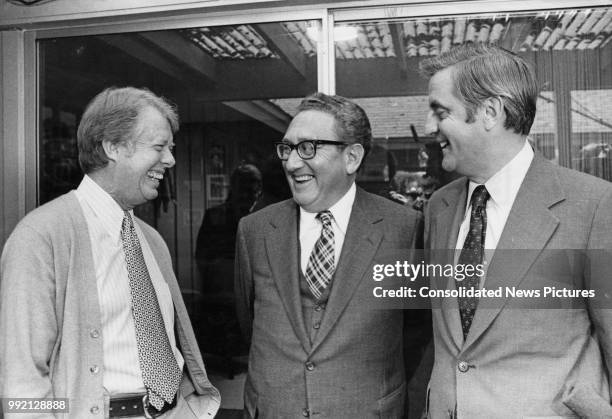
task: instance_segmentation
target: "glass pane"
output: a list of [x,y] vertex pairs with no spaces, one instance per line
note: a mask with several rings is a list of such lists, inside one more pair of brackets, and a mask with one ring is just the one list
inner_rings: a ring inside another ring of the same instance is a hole
[[498,13],[369,21],[336,22],[334,31],[337,93],[353,98],[364,107],[371,119],[374,137],[374,148],[358,181],[365,189],[414,204],[414,196],[426,197],[433,189],[450,181],[455,175],[441,170],[441,151],[437,143],[425,134],[424,124],[428,110],[426,81],[419,76],[417,71],[420,60],[448,50],[454,45],[478,42],[496,44],[518,53],[533,65],[541,88],[537,114],[530,135],[533,145],[548,159],[610,180],[610,148],[612,133],[612,121],[608,116],[612,83],[612,8],[596,8],[592,9],[557,10],[523,13]]
[[593,90],[575,90],[571,91],[572,123],[571,151],[572,159],[572,168],[612,181],[612,119],[609,111],[612,107],[612,88]]
[[137,215],[159,230],[169,247],[177,276],[209,371],[214,379],[240,378],[222,383],[224,407],[241,409],[242,389],[248,349],[242,340],[235,315],[233,288],[234,245],[237,223],[242,216],[291,196],[272,142],[282,139],[293,112],[277,103],[281,100],[303,97],[317,90],[317,43],[321,24],[317,21],[286,22],[208,27],[40,40],[40,109],[41,121],[39,167],[39,195],[41,204],[77,187],[83,175],[78,165],[76,132],[85,105],[98,93],[109,86],[145,87],[177,104],[181,123],[175,138],[175,167],[160,186],[160,197],[136,209]]

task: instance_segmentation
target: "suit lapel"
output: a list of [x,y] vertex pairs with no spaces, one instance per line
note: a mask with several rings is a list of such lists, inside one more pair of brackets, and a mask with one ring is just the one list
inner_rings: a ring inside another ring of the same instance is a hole
[[[443,206],[434,217],[434,240],[431,244],[431,249],[439,249],[433,251],[441,254],[433,255],[436,262],[442,265],[450,264],[454,266],[454,251],[459,229],[465,212],[467,195],[467,178],[450,186],[442,198]],[[457,298],[441,298],[440,305],[445,322],[458,350],[463,344],[463,338]],[[454,278],[446,278],[440,279],[436,278],[432,280],[434,288],[455,289],[455,283]]]
[[299,283],[299,273],[300,265],[298,251],[297,221],[297,206],[292,200],[288,200],[285,207],[274,214],[274,218],[270,218],[270,226],[265,238],[265,244],[267,252],[269,265],[281,299],[295,333],[306,352],[310,352],[310,341],[306,333],[300,298]]
[[358,187],[351,214],[341,254],[334,277],[327,308],[320,328],[313,343],[312,350],[314,351],[329,333],[340,317],[366,273],[374,257],[382,239],[382,233],[374,226],[384,218],[369,212],[369,207],[366,202],[368,196]]
[[[541,157],[536,155],[520,188],[507,220],[501,237],[488,269],[485,284],[487,289],[496,289],[500,287],[516,287],[520,284],[528,270],[544,248],[559,224],[559,219],[549,210],[553,205],[565,199],[564,193],[553,165]],[[466,347],[475,341],[486,329],[499,313],[508,300],[496,301],[494,306],[490,308],[478,309],[466,341]],[[509,251],[503,249],[515,249]]]

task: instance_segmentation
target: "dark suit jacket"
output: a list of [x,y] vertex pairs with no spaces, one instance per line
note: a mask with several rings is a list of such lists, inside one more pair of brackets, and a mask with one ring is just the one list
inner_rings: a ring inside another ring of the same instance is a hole
[[368,193],[358,188],[341,254],[334,277],[329,299],[320,328],[312,342],[305,327],[299,290],[298,218],[300,210],[292,199],[268,207],[241,220],[237,235],[236,284],[239,317],[242,327],[251,340],[248,377],[245,388],[245,414],[250,417],[271,418],[301,417],[305,408],[314,418],[402,418],[406,387],[402,343],[403,312],[399,310],[377,310],[372,297],[372,265],[390,257],[408,259],[422,227],[421,218],[415,211]]
[[[485,288],[493,290],[499,287],[540,290],[545,287],[586,289],[594,288],[599,298],[549,299],[538,300],[512,297],[484,301],[481,297],[467,340],[463,341],[457,300],[451,297],[432,301],[435,351],[435,362],[428,392],[429,418],[446,418],[457,408],[458,418],[585,417],[610,417],[609,370],[612,364],[612,306],[606,294],[611,288],[612,256],[612,183],[557,166],[536,155],[520,188],[486,275]],[[460,178],[432,195],[426,215],[426,249],[454,249],[466,204],[467,178]],[[432,280],[432,287],[454,289],[454,281]],[[432,258],[445,259],[440,253],[432,253]],[[460,362],[465,362],[469,369],[461,368]]]

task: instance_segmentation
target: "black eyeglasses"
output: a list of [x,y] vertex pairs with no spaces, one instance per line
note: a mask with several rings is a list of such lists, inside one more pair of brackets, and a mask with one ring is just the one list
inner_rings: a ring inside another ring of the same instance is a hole
[[350,143],[337,141],[323,140],[302,140],[296,144],[292,144],[287,142],[275,142],[277,154],[280,159],[284,161],[288,159],[293,149],[297,149],[298,156],[304,160],[312,159],[316,154],[317,146],[327,144],[331,145],[344,146],[350,145]]

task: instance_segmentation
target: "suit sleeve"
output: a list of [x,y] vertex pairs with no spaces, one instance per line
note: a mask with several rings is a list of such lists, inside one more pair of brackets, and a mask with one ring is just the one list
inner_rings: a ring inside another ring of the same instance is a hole
[[241,220],[239,224],[236,239],[236,251],[234,275],[234,289],[236,300],[236,308],[239,324],[246,343],[250,345],[252,330],[254,289],[253,278],[244,228],[244,220]]
[[431,244],[430,237],[430,226],[429,226],[431,218],[431,211],[429,203],[427,203],[424,208],[424,224],[423,243],[423,247],[424,251],[428,251]]
[[[418,250],[423,249],[424,243],[424,226],[423,215],[421,212],[417,212],[415,218],[413,229],[414,233],[412,243],[411,245],[413,249]],[[417,251],[416,256],[420,257],[419,251],[418,253]]]
[[58,321],[56,317],[56,288],[53,261],[53,251],[51,243],[34,230],[21,223],[15,230],[5,245],[0,264],[0,397],[52,397],[52,389],[50,377],[50,364],[53,351],[58,343]]
[[587,258],[589,262],[586,275],[589,287],[596,292],[595,304],[591,304],[590,312],[599,341],[602,357],[606,365],[608,373],[609,391],[612,397],[612,283],[610,273],[612,269],[612,188],[607,188],[596,210],[589,238]]
[[[404,328],[403,332],[406,379],[410,380],[416,371],[420,363],[426,348],[432,336],[431,315],[430,309],[428,308],[410,309],[404,310]],[[422,260],[423,238],[423,217],[420,212],[415,214],[412,228],[413,236],[411,241],[412,263],[417,264]]]

